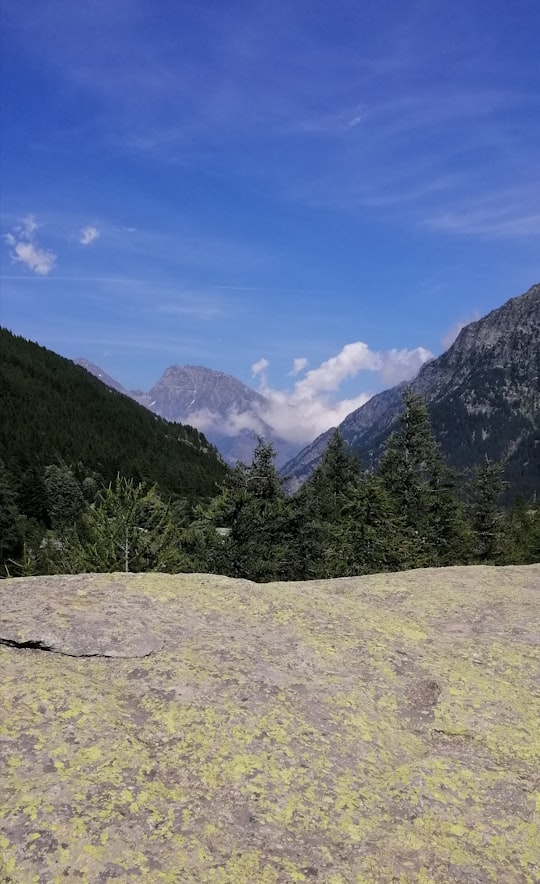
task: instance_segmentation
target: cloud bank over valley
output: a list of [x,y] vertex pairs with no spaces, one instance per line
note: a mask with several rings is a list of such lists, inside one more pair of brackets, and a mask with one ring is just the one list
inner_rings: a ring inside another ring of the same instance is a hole
[[[280,438],[294,445],[302,446],[327,430],[341,423],[348,414],[365,404],[375,391],[361,391],[351,397],[339,395],[344,382],[354,380],[362,372],[373,372],[376,390],[382,385],[388,387],[413,378],[423,364],[435,355],[422,346],[411,349],[392,349],[382,352],[372,350],[361,340],[345,345],[339,353],[302,375],[290,389],[278,389],[272,386],[268,378],[269,360],[262,357],[252,365],[252,377],[258,381],[257,390],[265,397],[266,403],[253,405],[250,411],[230,410],[226,416],[204,409],[189,414],[189,421],[204,432],[218,432],[226,436],[234,436],[246,430],[265,435],[270,426]],[[305,357],[295,357],[290,375],[297,377],[305,371],[308,362]]]

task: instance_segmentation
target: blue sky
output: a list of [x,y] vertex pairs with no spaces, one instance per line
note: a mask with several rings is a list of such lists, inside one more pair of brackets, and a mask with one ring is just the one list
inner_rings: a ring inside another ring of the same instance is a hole
[[540,7],[535,0],[445,0],[237,2],[98,0],[79,5],[65,0],[2,0],[1,263],[0,324],[69,357],[86,356],[129,387],[149,388],[169,364],[204,364],[263,388],[275,404],[278,423],[295,424],[299,442],[332,424],[369,395],[412,373],[429,353],[439,354],[460,324],[482,315],[540,280]]

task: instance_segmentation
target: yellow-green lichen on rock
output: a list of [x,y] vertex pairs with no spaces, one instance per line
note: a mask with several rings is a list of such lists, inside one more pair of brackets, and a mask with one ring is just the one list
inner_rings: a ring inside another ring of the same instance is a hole
[[210,575],[84,575],[0,581],[0,881],[4,884],[109,884],[199,882],[243,884],[406,882],[537,882],[540,878],[540,567],[434,569],[336,580],[262,585]]

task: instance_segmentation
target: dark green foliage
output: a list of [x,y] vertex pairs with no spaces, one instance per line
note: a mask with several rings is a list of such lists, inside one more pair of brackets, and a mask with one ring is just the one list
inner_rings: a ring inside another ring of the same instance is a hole
[[355,558],[355,546],[352,509],[361,492],[362,474],[359,463],[346,446],[340,433],[336,431],[330,438],[326,451],[318,467],[296,496],[291,508],[294,515],[294,527],[291,538],[291,546],[294,576],[299,579],[341,576],[351,572]]
[[2,461],[0,459],[0,568],[1,563],[19,555],[23,541],[22,518],[17,505],[16,495],[11,478]]
[[87,510],[84,521],[83,532],[85,554],[84,571],[181,571],[186,562],[181,552],[179,541],[179,528],[174,520],[169,506],[163,502],[155,486],[149,488],[144,485],[118,476],[115,482],[99,493],[96,504]]
[[504,518],[504,558],[506,562],[514,564],[528,564],[540,561],[540,510],[528,506],[522,498],[518,498],[514,502]]
[[[459,472],[468,472],[487,461],[503,462],[505,486],[502,499],[507,506],[518,493],[530,501],[540,488],[540,285],[535,285],[527,292],[465,328],[451,347],[439,357],[426,363],[411,384],[412,390],[425,396],[434,435],[439,443],[447,466]],[[399,386],[376,395],[366,406],[349,415],[341,425],[345,440],[370,468],[376,468],[381,458],[386,440],[394,428],[399,406]]]
[[191,570],[191,560],[184,550],[181,538],[182,530],[174,516],[172,508],[162,500],[155,486],[151,487],[118,476],[114,483],[99,491],[95,503],[86,509],[77,526],[64,524],[61,530],[47,532],[37,552],[37,564],[40,571],[47,573],[108,572],[122,571],[127,572],[150,571],[173,572]]
[[456,498],[451,475],[445,466],[431,430],[427,409],[420,396],[408,390],[403,396],[403,409],[398,430],[389,437],[380,466],[380,477],[395,506],[395,552],[401,568],[412,568],[448,564],[457,556],[463,556],[463,544],[465,540],[465,529]]
[[80,516],[84,507],[84,499],[81,487],[70,469],[64,466],[50,465],[44,469],[44,484],[47,503],[47,512],[50,523],[53,528],[62,528],[76,522]]
[[470,521],[473,533],[473,560],[479,563],[499,563],[503,561],[504,555],[504,515],[500,505],[500,501],[504,486],[503,477],[503,463],[488,463],[475,469],[470,485]]
[[[210,497],[227,470],[214,449],[199,432],[189,426],[167,423],[127,397],[108,388],[82,368],[46,349],[0,328],[0,453],[10,474],[19,484],[20,505],[35,518],[42,518],[47,503],[37,486],[47,465],[83,465],[84,476],[77,469],[77,480],[99,476],[99,484],[114,481],[118,473],[137,482],[157,483],[162,493],[197,500]],[[38,477],[34,496],[28,476],[32,473]]]
[[366,475],[360,490],[347,513],[351,520],[350,525],[351,541],[354,548],[354,567],[350,573],[363,574],[399,570],[401,566],[401,552],[396,541],[402,529],[402,520],[392,496],[388,491],[384,483],[378,476]]
[[18,491],[17,495],[20,509],[29,519],[33,519],[37,522],[50,527],[49,517],[48,513],[49,509],[49,503],[44,478],[44,468],[36,465],[29,465],[23,473],[19,474],[17,479]]
[[227,574],[237,577],[244,577],[258,582],[285,579],[289,572],[288,549],[288,518],[285,493],[274,464],[274,451],[272,445],[260,440],[250,465],[239,463],[227,478],[220,496],[212,503],[210,523],[215,527],[225,529],[226,535],[223,540],[222,566]]
[[471,560],[473,540],[473,532],[466,518],[465,507],[457,492],[457,484],[454,474],[440,461],[433,473],[430,486],[432,494],[430,516],[430,566],[441,567],[456,564],[466,564]]

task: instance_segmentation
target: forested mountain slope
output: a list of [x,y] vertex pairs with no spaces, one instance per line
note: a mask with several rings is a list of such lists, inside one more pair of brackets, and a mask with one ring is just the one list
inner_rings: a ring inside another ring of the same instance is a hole
[[168,420],[191,424],[201,429],[227,462],[234,465],[238,461],[249,462],[257,445],[258,437],[263,438],[272,443],[276,452],[276,461],[280,466],[296,453],[297,447],[279,436],[268,422],[270,403],[263,395],[232,376],[206,367],[193,365],[170,365],[147,393],[141,390],[127,390],[100,367],[84,359],[76,359],[76,364],[81,365],[107,385],[127,394],[154,413]]
[[124,476],[157,484],[163,492],[193,499],[211,496],[227,470],[216,451],[199,432],[191,427],[167,422],[120,393],[110,389],[82,368],[39,345],[0,328],[0,458],[18,484],[30,470],[35,472],[47,464],[83,465],[84,471],[97,474],[102,481],[109,482],[119,473]]

